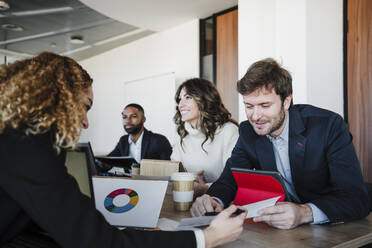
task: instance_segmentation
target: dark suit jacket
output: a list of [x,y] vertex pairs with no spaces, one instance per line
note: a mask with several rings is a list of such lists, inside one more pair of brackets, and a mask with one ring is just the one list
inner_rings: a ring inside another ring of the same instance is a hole
[[[143,137],[141,147],[141,159],[151,159],[170,160],[170,156],[172,152],[172,148],[169,142],[165,136],[158,134],[152,132],[146,129],[144,129]],[[128,135],[122,136],[114,149],[108,156],[129,156],[129,150]]]
[[102,215],[96,210],[92,201],[80,192],[76,183],[68,174],[65,165],[65,151],[57,154],[52,145],[52,136],[50,132],[40,135],[26,135],[18,131],[7,131],[0,135],[0,240],[0,248],[28,229],[37,226],[48,233],[61,247],[72,248],[95,247],[99,248],[108,247],[196,247],[195,235],[192,231],[172,232],[125,230],[121,231],[107,223]]
[[[342,117],[332,112],[308,105],[293,105],[289,111],[289,154],[293,184],[296,191],[302,203],[310,202],[314,204],[325,213],[331,222],[344,222],[365,217],[369,212],[370,204],[367,192],[363,180],[359,163],[352,142],[352,137]],[[207,193],[221,199],[227,207],[235,196],[237,186],[230,169],[232,167],[273,171],[277,171],[272,144],[267,137],[257,135],[249,122],[245,121],[240,126],[240,136],[230,158],[227,162],[225,169],[218,180],[210,187]]]

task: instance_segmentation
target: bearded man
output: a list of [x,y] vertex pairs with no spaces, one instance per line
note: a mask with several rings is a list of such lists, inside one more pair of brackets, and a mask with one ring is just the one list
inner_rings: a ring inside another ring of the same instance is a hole
[[257,217],[252,220],[256,222],[265,222],[274,227],[282,229],[290,229],[302,224],[340,223],[362,218],[368,215],[371,207],[367,190],[364,184],[359,162],[352,141],[352,137],[345,122],[341,116],[328,110],[318,108],[310,105],[292,105],[292,79],[290,74],[273,59],[264,59],[251,65],[244,77],[237,84],[237,89],[243,98],[247,120],[241,123],[239,130],[239,137],[230,157],[227,161],[225,168],[219,179],[211,185],[206,194],[196,199],[191,209],[192,216],[198,216],[211,211],[219,211],[228,206],[234,199],[237,189],[237,185],[232,175],[231,168],[243,168],[279,172],[283,177],[292,202],[284,202],[262,209]]
[[113,151],[107,156],[132,156],[139,164],[143,158],[148,159],[152,159],[169,160],[172,150],[170,143],[165,136],[151,132],[144,127],[144,124],[146,120],[143,107],[135,103],[131,103],[126,106],[122,112],[123,124],[124,128],[128,135],[122,136]]

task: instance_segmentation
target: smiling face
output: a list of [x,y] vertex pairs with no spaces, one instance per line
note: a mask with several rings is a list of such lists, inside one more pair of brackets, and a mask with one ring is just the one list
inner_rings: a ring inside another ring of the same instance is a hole
[[286,113],[290,106],[292,97],[290,94],[282,103],[280,96],[275,93],[274,89],[260,88],[249,94],[243,95],[243,99],[245,106],[246,115],[248,119],[255,131],[259,135],[266,135],[268,134],[274,137],[280,135],[284,128],[285,119]]
[[83,112],[84,110],[83,116],[81,122],[82,125],[84,129],[88,128],[89,124],[88,120],[87,113],[90,109],[92,107],[93,101],[93,91],[91,86],[89,87],[88,87],[86,91],[83,95],[82,97],[83,97],[82,101],[84,105]]
[[192,127],[196,128],[198,123],[200,112],[199,114],[199,109],[197,104],[193,97],[187,93],[185,88],[182,88],[182,89],[179,95],[178,109],[181,115],[181,120],[185,122],[188,122]]

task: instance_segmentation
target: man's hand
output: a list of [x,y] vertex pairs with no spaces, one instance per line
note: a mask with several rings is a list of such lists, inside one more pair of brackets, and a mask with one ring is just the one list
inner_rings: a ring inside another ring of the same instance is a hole
[[235,217],[230,217],[237,209],[236,205],[232,205],[223,211],[211,222],[210,226],[203,230],[205,238],[205,248],[209,248],[221,245],[225,243],[233,241],[237,239],[243,229],[243,225],[247,211]]
[[261,221],[265,222],[271,226],[281,229],[291,229],[296,227],[302,224],[313,222],[313,216],[311,208],[307,205],[303,204],[297,204],[289,202],[279,202],[274,206],[265,208],[259,211],[260,216],[253,218],[253,221],[257,222],[261,222]]
[[193,204],[190,210],[191,215],[194,217],[202,216],[203,215],[207,212],[219,212],[223,210],[222,206],[215,200],[210,196],[206,194],[205,194],[200,197],[197,198]]

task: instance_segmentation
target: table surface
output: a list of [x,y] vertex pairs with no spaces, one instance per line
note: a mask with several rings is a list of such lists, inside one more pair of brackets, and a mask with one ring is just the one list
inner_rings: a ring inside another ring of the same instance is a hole
[[[253,223],[251,220],[247,219],[244,225],[244,230],[237,240],[231,243],[221,246],[226,248],[251,247],[281,247],[285,248],[292,247],[334,247],[338,248],[345,247],[359,247],[372,242],[372,213],[367,218],[360,220],[342,224],[310,225],[311,224],[303,225],[291,230],[282,230],[271,227],[264,223]],[[168,192],[165,197],[160,216],[162,218],[167,218],[178,221],[183,218],[191,217],[189,211],[183,212],[174,211],[171,193]]]

